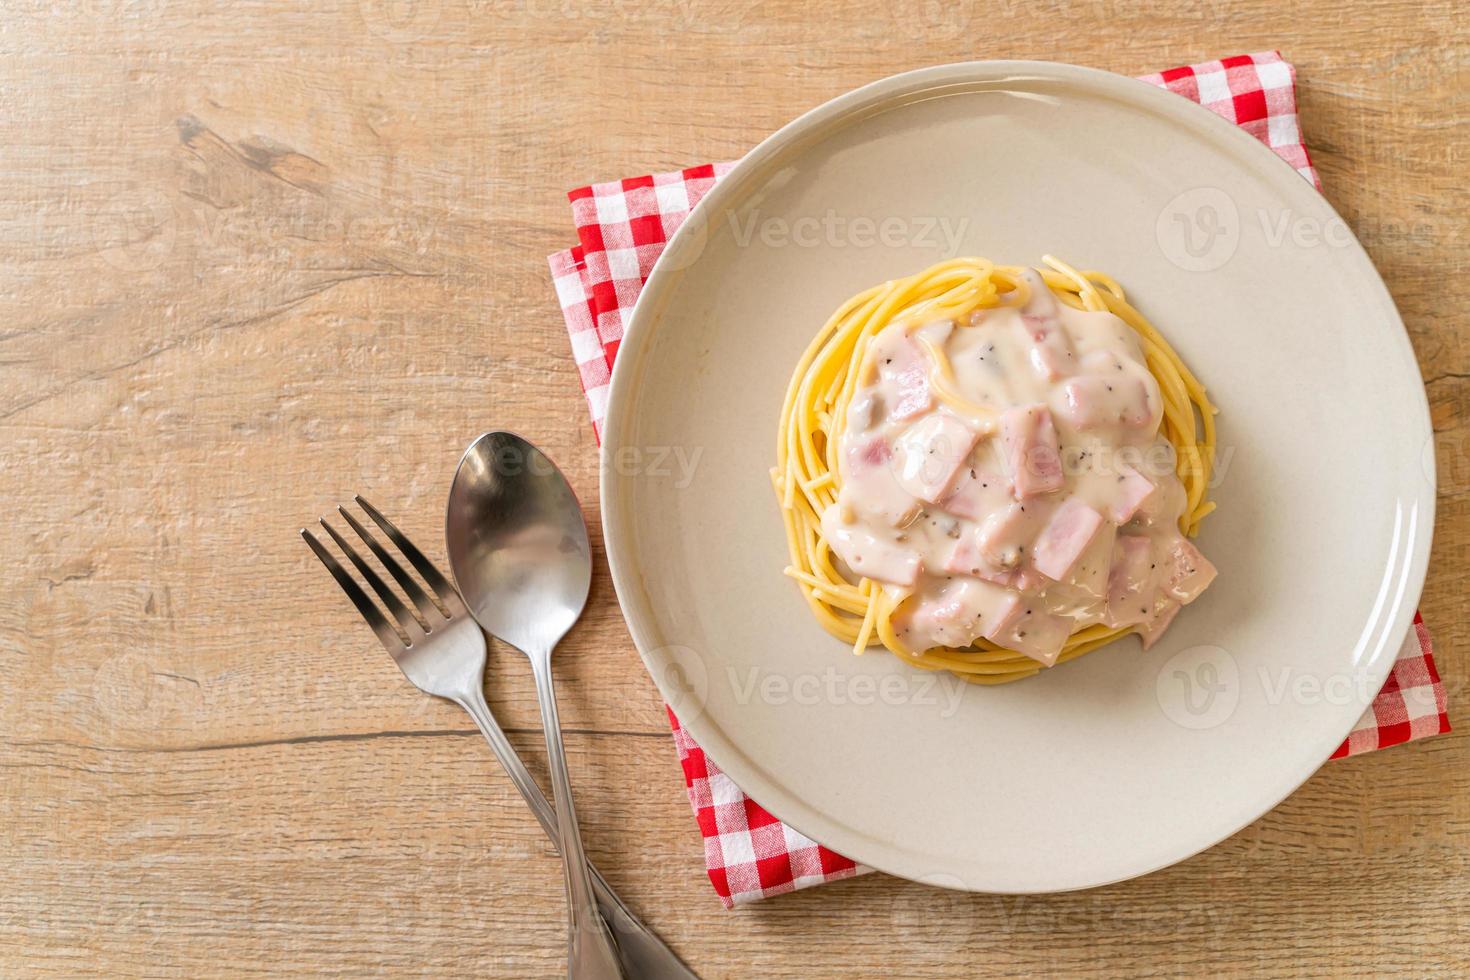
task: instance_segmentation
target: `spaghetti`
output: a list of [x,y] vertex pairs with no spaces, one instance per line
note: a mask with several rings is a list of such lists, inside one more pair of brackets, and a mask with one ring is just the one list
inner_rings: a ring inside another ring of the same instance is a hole
[[[772,480],[784,517],[790,560],[785,573],[796,581],[818,623],[859,652],[879,644],[917,668],[950,671],[975,684],[1001,684],[1031,676],[1050,663],[1069,661],[1130,633],[1160,632],[1181,602],[1189,602],[1214,573],[1186,597],[1171,599],[1165,590],[1147,622],[1126,622],[1123,617],[1099,613],[1106,622],[1081,617],[1057,650],[1042,657],[978,635],[969,641],[913,647],[903,625],[917,615],[912,570],[899,561],[882,574],[862,574],[834,551],[833,522],[852,518],[846,497],[842,503],[844,438],[856,395],[863,392],[862,412],[873,412],[868,394],[894,358],[874,355],[885,338],[912,339],[922,357],[924,393],[936,416],[962,419],[979,443],[999,439],[1003,406],[967,393],[945,349],[951,326],[955,337],[990,314],[1034,309],[1044,290],[1071,310],[1110,314],[1129,327],[1160,402],[1145,438],[1166,440],[1172,448],[1172,470],[1183,489],[1177,507],[1177,537],[1196,535],[1201,521],[1216,507],[1207,497],[1215,446],[1214,410],[1202,385],[1161,334],[1129,302],[1115,280],[1097,271],[1081,272],[1048,255],[1041,270],[996,265],[982,258],[958,258],[864,291],[845,302],[824,325],[799,359],[784,401]],[[953,538],[961,523],[942,512],[945,504],[925,505],[921,494],[922,517],[947,519]],[[1013,588],[1026,593],[1013,571],[1004,572]],[[895,526],[918,519],[910,513],[895,519]],[[942,335],[924,328],[931,323],[946,325]],[[1208,565],[1187,543],[1182,546],[1201,564]]]

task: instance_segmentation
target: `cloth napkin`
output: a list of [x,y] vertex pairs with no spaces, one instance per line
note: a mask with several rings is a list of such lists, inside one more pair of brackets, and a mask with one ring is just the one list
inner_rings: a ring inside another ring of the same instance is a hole
[[[624,330],[642,287],[666,243],[691,210],[734,164],[719,163],[582,187],[568,192],[579,244],[549,256],[549,264],[594,427],[600,440],[611,370]],[[669,710],[675,744],[705,848],[708,875],[726,908],[869,871],[782,823],[748,796],[709,759]],[[1140,78],[1205,106],[1258,138],[1321,189],[1303,141],[1297,114],[1294,67],[1272,51],[1171,69]],[[1445,693],[1434,664],[1429,633],[1417,613],[1386,684],[1332,758],[1358,754],[1449,731]]]

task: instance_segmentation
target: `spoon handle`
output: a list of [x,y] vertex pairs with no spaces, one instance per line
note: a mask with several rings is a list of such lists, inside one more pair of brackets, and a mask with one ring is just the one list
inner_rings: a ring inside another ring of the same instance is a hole
[[550,661],[550,651],[531,656],[545,736],[568,898],[569,952],[568,975],[571,980],[603,980],[623,977],[613,939],[595,905],[591,876],[580,834],[564,753]]
[[[602,916],[614,933],[625,973],[629,976],[654,980],[698,980],[698,978],[658,936],[630,910],[596,869],[589,862],[595,894]],[[502,766],[555,847],[560,851],[560,837],[553,808],[496,721],[481,691],[475,688],[458,702],[474,720]]]

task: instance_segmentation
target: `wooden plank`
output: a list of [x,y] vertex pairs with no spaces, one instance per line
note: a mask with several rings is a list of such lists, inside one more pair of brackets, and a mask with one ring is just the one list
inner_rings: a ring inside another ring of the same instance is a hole
[[[309,5],[211,4],[196,0],[17,1],[6,8],[0,98],[0,486],[12,516],[0,563],[0,970],[9,975],[469,974],[559,976],[563,911],[555,860],[462,712],[411,691],[294,534],[356,491],[369,495],[437,558],[443,497],[459,451],[478,430],[501,425],[533,435],[564,467],[596,514],[596,451],[542,257],[572,240],[563,191],[577,183],[736,157],[772,129],[830,96],[898,70],[972,57],[1054,58],[1134,73],[1240,51],[1279,47],[1299,68],[1303,122],[1329,198],[1362,238],[1401,307],[1428,383],[1440,464],[1435,560],[1423,603],[1454,705],[1464,702],[1470,615],[1470,250],[1464,233],[1467,28],[1453,4],[1374,0],[1350,11],[1321,2],[925,5],[904,13],[872,0],[842,0],[812,8],[723,0],[666,4],[348,0]],[[725,913],[710,891],[660,702],[630,645],[600,554],[590,610],[558,661],[563,712],[590,851],[611,880],[705,976],[1273,975],[1470,971],[1464,924],[1470,916],[1470,750],[1460,734],[1331,765],[1256,826],[1179,867],[1103,890],[1033,898],[956,895],[874,875]],[[537,712],[525,663],[505,649],[493,654],[492,706],[539,763]]]

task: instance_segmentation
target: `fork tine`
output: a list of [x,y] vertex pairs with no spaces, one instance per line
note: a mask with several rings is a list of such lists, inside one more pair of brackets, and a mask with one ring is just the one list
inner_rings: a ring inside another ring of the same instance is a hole
[[394,543],[448,607],[463,609],[463,605],[456,589],[406,536],[361,495],[357,495],[353,498]]
[[404,643],[389,621],[318,539],[303,527],[299,532],[306,543],[333,576],[385,647],[395,656],[404,649]]
[[427,628],[427,624],[417,620],[412,613],[397,596],[344,538],[323,518],[319,522],[324,530],[328,533],[388,608],[408,636],[412,639],[422,634]]
[[430,598],[417,581],[412,578],[389,552],[381,546],[370,532],[344,508],[339,506],[338,511],[378,558],[380,562],[411,598],[426,622],[432,622],[446,615],[445,611],[435,606]]

